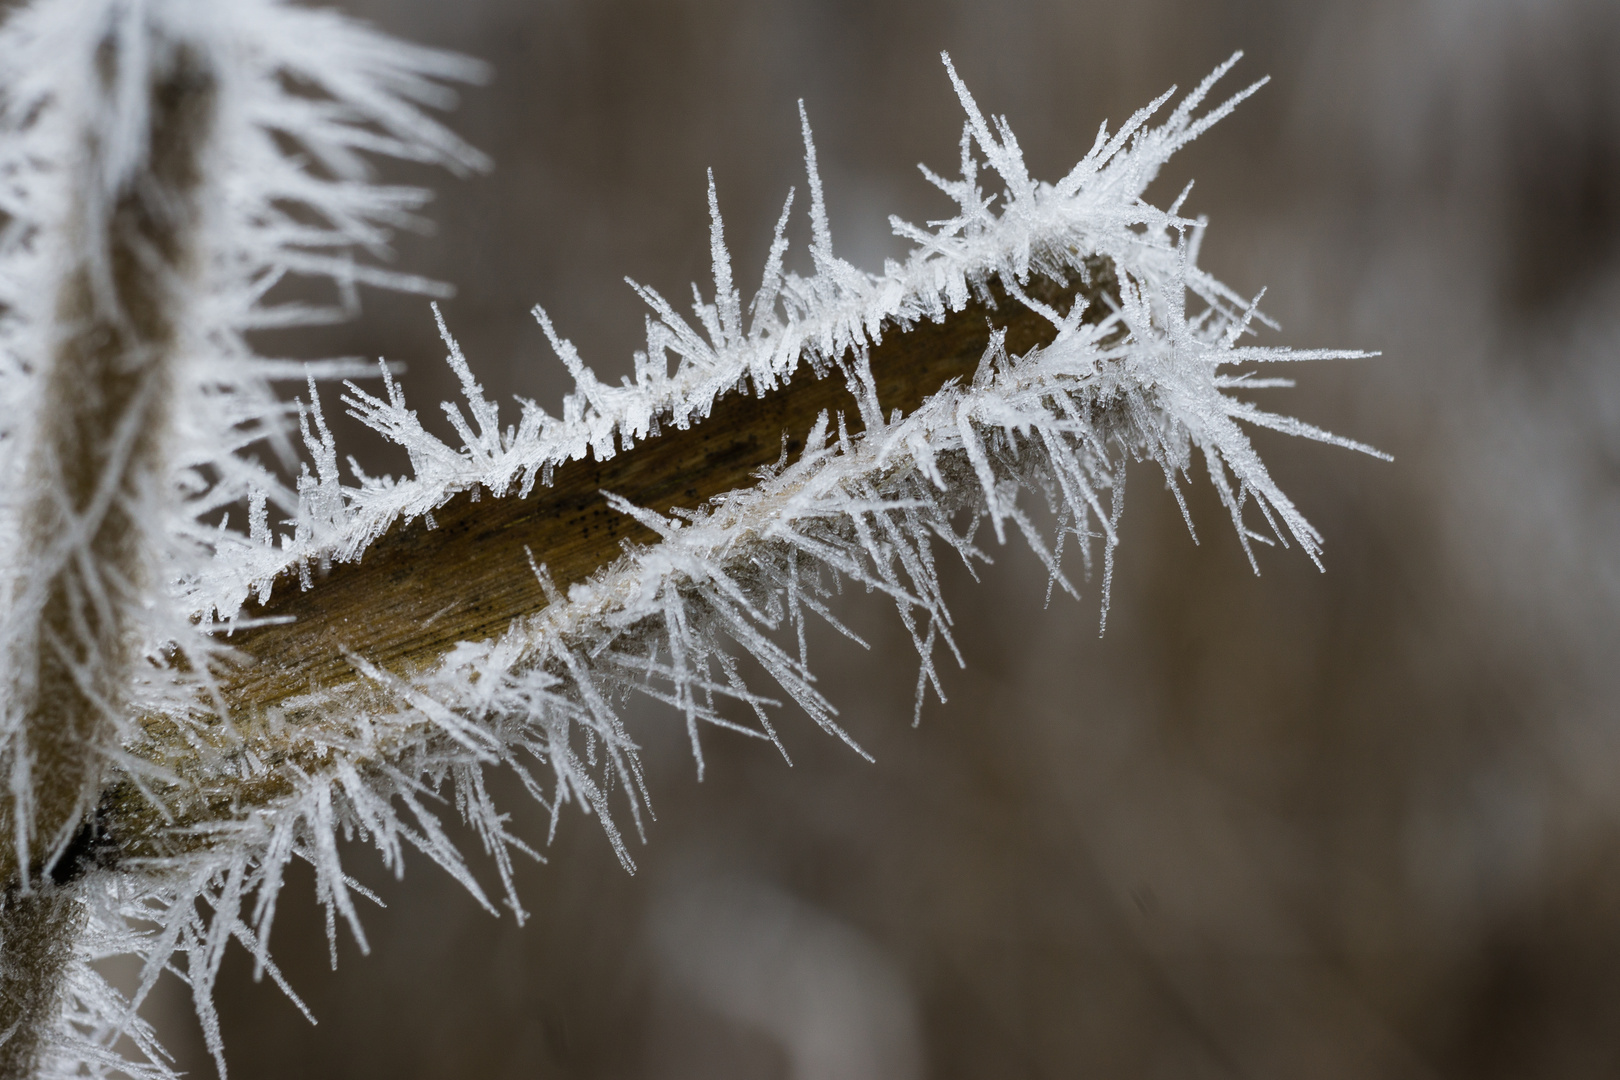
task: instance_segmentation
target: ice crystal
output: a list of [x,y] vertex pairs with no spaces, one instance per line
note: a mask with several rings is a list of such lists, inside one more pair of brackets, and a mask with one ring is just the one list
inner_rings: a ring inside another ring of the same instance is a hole
[[[1152,461],[1175,492],[1202,466],[1243,541],[1297,545],[1315,561],[1321,538],[1270,477],[1243,431],[1244,423],[1366,449],[1233,396],[1263,384],[1239,367],[1361,354],[1248,345],[1259,310],[1196,265],[1205,222],[1143,200],[1164,162],[1260,85],[1199,112],[1236,55],[1166,113],[1173,89],[1109,132],[1057,183],[1033,180],[1006,119],[985,116],[945,58],[965,118],[958,179],[925,175],[958,205],[952,217],[925,227],[892,221],[913,252],[874,275],[835,255],[808,118],[803,123],[812,237],[808,277],[785,269],[789,195],[756,293],[746,305],[737,288],[711,176],[713,291],[687,318],[653,288],[634,285],[651,310],[646,348],[623,385],[601,383],[541,308],[534,313],[576,383],[557,418],[526,401],[506,426],[442,319],[439,326],[465,400],[445,407],[460,445],[427,432],[385,366],[379,393],[346,382],[343,406],[410,457],[408,477],[343,480],[317,380],[342,372],[313,369],[297,418],[305,464],[293,489],[279,482],[272,458],[291,454],[267,381],[293,369],[251,354],[247,330],[342,315],[360,281],[424,290],[432,286],[350,258],[354,250],[378,254],[423,195],[368,182],[365,156],[380,153],[475,169],[481,158],[421,112],[445,103],[444,81],[477,77],[468,62],[390,41],[338,16],[272,0],[119,2],[37,4],[14,17],[0,39],[5,84],[3,168],[4,439],[18,443],[47,310],[32,286],[56,260],[60,163],[72,154],[74,79],[89,79],[96,45],[114,25],[203,48],[221,79],[213,204],[187,345],[164,535],[169,587],[143,646],[156,659],[179,645],[200,659],[188,674],[154,663],[130,694],[143,724],[125,723],[110,768],[136,783],[156,812],[208,840],[84,874],[75,895],[87,914],[51,1070],[98,1075],[117,1068],[165,1076],[166,1060],[134,1011],[176,955],[182,957],[210,1048],[225,1067],[210,991],[227,945],[236,940],[279,982],[267,945],[285,868],[294,857],[311,863],[332,936],[340,919],[366,944],[337,839],[360,835],[396,870],[407,848],[425,854],[495,909],[440,817],[445,792],[495,865],[502,903],[522,919],[511,859],[534,854],[490,797],[486,776],[509,768],[553,818],[571,803],[598,818],[627,868],[648,799],[636,747],[621,720],[625,701],[637,693],[665,703],[683,720],[701,773],[703,726],[727,726],[776,742],[776,694],[857,750],[812,674],[803,631],[810,618],[839,625],[828,598],[839,583],[862,585],[891,601],[920,658],[915,702],[941,692],[938,658],[957,656],[936,558],[978,559],[981,534],[1021,537],[1047,565],[1054,587],[1078,593],[1061,560],[1067,545],[1100,564],[1104,616],[1129,462]],[[236,725],[209,692],[211,658],[252,599],[311,584],[310,567],[358,560],[381,534],[466,492],[524,498],[569,460],[610,457],[669,428],[700,424],[723,394],[780,389],[803,367],[848,382],[860,415],[821,415],[801,455],[692,513],[664,517],[605,494],[660,537],[563,592],[536,550],[529,565],[550,602],[492,640],[459,642],[431,669],[403,676],[367,659],[363,643],[345,657],[360,681],[298,698],[296,724],[276,710]],[[1052,322],[1052,343],[1014,356],[997,334],[970,381],[949,383],[910,415],[882,415],[866,360],[872,344],[988,296],[992,284]],[[1120,284],[1107,312],[1057,311],[1026,294],[1032,275],[1072,281],[1102,258]],[[286,275],[316,275],[336,284],[334,311],[272,302]],[[129,1000],[104,985],[87,962],[117,951],[141,956],[144,976]],[[247,806],[219,799],[249,781],[278,794]],[[112,1046],[127,1034],[144,1062],[117,1065]],[[775,684],[769,691],[744,682],[746,656]],[[728,720],[726,701],[747,705],[757,727]],[[246,521],[219,520],[223,510],[246,505]],[[238,806],[199,820],[196,807]]]

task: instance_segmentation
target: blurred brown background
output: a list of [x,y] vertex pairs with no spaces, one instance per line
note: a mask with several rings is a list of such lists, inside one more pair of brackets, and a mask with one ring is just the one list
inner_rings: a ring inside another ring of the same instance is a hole
[[[1286,343],[1383,349],[1382,359],[1302,368],[1298,391],[1267,392],[1266,402],[1394,453],[1395,465],[1264,434],[1256,439],[1287,490],[1328,537],[1325,575],[1292,551],[1267,551],[1252,577],[1212,499],[1198,492],[1196,547],[1152,472],[1135,474],[1108,637],[1096,639],[1096,597],[1041,606],[1045,580],[1027,552],[1002,550],[979,586],[953,571],[967,669],[947,673],[948,701],[908,727],[915,664],[891,614],[864,597],[844,605],[873,651],[821,634],[818,672],[877,765],[867,765],[798,716],[783,717],[793,768],[761,744],[712,733],[701,786],[675,720],[638,712],[658,818],[627,876],[590,819],[567,816],[545,866],[522,871],[529,924],[489,917],[443,875],[420,862],[396,884],[358,847],[353,870],[389,903],[366,917],[371,957],[344,941],[335,975],[306,883],[293,883],[274,932],[277,955],[321,1022],[313,1029],[238,956],[220,981],[231,1076],[408,1077],[1604,1077],[1620,1074],[1620,89],[1620,8],[1610,0],[1007,0],[1001,4],[790,0],[353,0],[351,10],[398,34],[489,59],[496,80],[467,94],[454,125],[499,162],[490,177],[435,183],[437,234],[401,244],[401,263],[460,286],[446,313],[492,394],[558,398],[564,378],[525,310],[541,301],[604,377],[628,371],[642,316],[623,274],[675,295],[707,275],[704,168],[713,165],[740,274],[757,274],[785,188],[803,184],[795,101],[804,97],[819,142],[836,246],[872,269],[900,249],[885,218],[929,219],[948,209],[913,167],[952,168],[961,119],[936,54],[948,48],[984,108],[1009,116],[1036,174],[1055,179],[1088,147],[1099,120],[1118,121],[1172,83],[1190,86],[1236,47],[1249,51],[1231,85],[1268,73],[1274,82],[1178,160],[1151,195],[1164,203],[1197,176],[1190,207],[1213,217],[1203,261],[1242,292],[1265,286]],[[402,360],[422,415],[451,390],[423,301],[373,295],[359,323],[297,347]],[[179,992],[162,1021],[186,1068],[209,1072]],[[512,799],[520,831],[543,837],[539,811]]]

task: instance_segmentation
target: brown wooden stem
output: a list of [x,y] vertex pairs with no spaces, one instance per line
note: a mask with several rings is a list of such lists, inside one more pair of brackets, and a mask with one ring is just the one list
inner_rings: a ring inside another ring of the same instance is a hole
[[[489,639],[505,631],[512,620],[545,607],[545,595],[528,567],[530,550],[561,587],[583,580],[618,557],[626,540],[647,545],[658,539],[652,531],[611,507],[601,493],[611,492],[652,511],[694,510],[717,495],[752,484],[756,471],[777,461],[784,448],[795,456],[820,412],[845,413],[852,428],[859,426],[856,402],[837,373],[819,379],[803,364],[790,384],[759,397],[735,392],[721,397],[708,417],[684,430],[670,429],[603,462],[590,456],[557,467],[550,486],[538,486],[528,498],[457,495],[432,513],[432,524],[420,519],[396,526],[368,548],[360,562],[331,565],[308,590],[286,574],[266,605],[249,604],[245,617],[292,620],[238,632],[228,641],[250,661],[227,681],[226,696],[233,708],[252,712],[318,686],[327,687],[357,678],[344,653],[349,650],[401,675],[429,666],[457,642]],[[1005,330],[1008,353],[1019,355],[1055,337],[1051,323],[992,284],[993,306],[975,300],[942,321],[892,329],[870,351],[870,364],[883,412],[909,413],[952,378],[971,379],[989,343],[992,327]],[[1031,288],[1063,310],[1083,291],[1089,301],[1116,290],[1108,264],[1099,262],[1086,289],[1037,278]],[[1100,320],[1108,307],[1094,302],[1087,315]]]
[[[301,722],[293,698],[311,690],[350,685],[360,697],[376,692],[361,681],[347,653],[405,677],[433,666],[456,642],[491,639],[547,604],[529,565],[531,551],[563,589],[614,562],[627,542],[654,544],[656,534],[607,504],[605,490],[658,512],[698,508],[713,497],[753,484],[756,471],[798,451],[820,412],[841,413],[858,427],[858,406],[839,373],[817,379],[806,364],[789,384],[758,397],[736,391],[719,399],[708,417],[684,430],[666,427],[661,434],[601,462],[591,456],[557,467],[549,485],[538,485],[528,497],[459,494],[433,512],[432,519],[396,524],[354,563],[333,563],[305,589],[288,573],[264,605],[249,604],[246,618],[288,620],[239,631],[228,640],[244,661],[221,684],[237,730],[254,730],[271,709],[280,722]],[[975,300],[939,321],[889,329],[870,351],[870,365],[881,408],[908,414],[951,379],[971,380],[996,330],[1005,331],[1008,352],[1017,356],[1054,339],[1052,323],[991,284],[988,301]],[[283,763],[292,762],[304,773],[320,771],[322,750],[306,756],[272,753],[267,775],[213,779],[182,796],[169,823],[128,783],[109,788],[79,854],[87,865],[171,856],[208,841],[191,826],[234,819],[293,793]],[[1104,319],[1119,294],[1111,263],[1098,259],[1089,265],[1086,283],[1035,278],[1025,291],[1061,311],[1084,300],[1088,322]],[[154,722],[154,741],[163,742],[162,722]]]

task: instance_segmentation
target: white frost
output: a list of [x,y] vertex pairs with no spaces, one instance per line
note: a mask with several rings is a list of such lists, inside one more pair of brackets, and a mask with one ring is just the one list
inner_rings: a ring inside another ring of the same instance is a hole
[[[422,852],[494,907],[442,825],[437,794],[448,789],[496,867],[503,903],[521,918],[510,858],[533,852],[511,832],[484,785],[488,770],[510,767],[553,817],[570,803],[598,817],[625,866],[633,865],[621,822],[639,829],[647,799],[636,748],[619,718],[627,694],[651,695],[682,716],[701,772],[701,727],[724,725],[723,698],[751,706],[760,738],[776,741],[771,698],[744,683],[737,657],[751,656],[815,723],[849,743],[811,671],[802,627],[810,617],[836,622],[826,600],[839,580],[889,597],[920,655],[916,702],[941,691],[936,657],[956,652],[935,558],[944,549],[972,562],[982,523],[1000,543],[1014,531],[1045,561],[1055,586],[1077,592],[1060,561],[1067,545],[1079,546],[1087,572],[1101,555],[1104,614],[1128,462],[1153,461],[1174,491],[1202,464],[1243,540],[1295,544],[1316,561],[1321,538],[1273,481],[1243,432],[1244,423],[1365,449],[1231,396],[1265,382],[1230,371],[1240,365],[1363,355],[1246,345],[1257,309],[1195,264],[1204,223],[1142,199],[1164,162],[1256,88],[1198,113],[1232,58],[1153,125],[1173,90],[1108,133],[1056,184],[1031,179],[1007,121],[985,117],[945,59],[966,115],[959,179],[928,177],[958,204],[956,216],[925,228],[894,220],[912,254],[872,275],[834,255],[808,120],[804,122],[814,270],[808,277],[783,270],[790,194],[757,293],[746,306],[736,286],[711,176],[713,298],[696,298],[690,320],[650,287],[634,286],[650,307],[647,347],[622,385],[601,383],[540,308],[535,315],[577,385],[555,418],[527,401],[505,427],[442,320],[439,325],[465,400],[445,407],[461,445],[443,443],[423,428],[385,367],[380,394],[346,383],[345,408],[409,454],[411,476],[344,481],[313,377],[297,414],[305,455],[295,490],[279,483],[265,455],[292,454],[265,380],[293,373],[248,351],[246,330],[340,315],[361,280],[428,291],[431,285],[351,261],[355,249],[376,254],[423,196],[367,182],[364,156],[376,152],[475,169],[482,159],[420,111],[445,104],[444,81],[478,76],[468,62],[392,42],[337,16],[272,0],[152,0],[141,8],[165,30],[205,42],[228,77],[216,158],[221,193],[194,327],[176,483],[169,627],[227,630],[248,598],[309,584],[311,566],[355,560],[394,523],[426,515],[460,491],[525,497],[568,460],[609,457],[666,429],[701,422],[722,395],[780,388],[803,365],[850,382],[861,416],[823,416],[802,456],[693,514],[664,518],[608,496],[661,537],[562,594],[531,553],[550,604],[493,640],[461,642],[433,670],[407,679],[351,653],[360,684],[298,700],[298,725],[269,716],[242,730],[216,723],[203,677],[156,673],[134,694],[145,715],[170,718],[191,746],[131,735],[120,762],[160,807],[279,770],[289,795],[209,826],[208,847],[148,865],[89,873],[81,888],[94,917],[83,957],[134,951],[147,967],[130,1004],[80,966],[63,1026],[61,1070],[104,1074],[119,1033],[132,1034],[153,1074],[167,1068],[133,1011],[175,954],[183,955],[208,1042],[225,1068],[209,992],[227,944],[238,940],[279,980],[266,949],[284,868],[294,856],[314,865],[319,899],[365,943],[336,838],[360,835],[395,869],[407,847]],[[6,71],[0,207],[15,221],[0,242],[0,301],[6,308],[0,423],[9,436],[25,400],[39,304],[27,291],[50,256],[52,174],[64,146],[52,120],[69,66],[28,60],[46,38],[93,49],[93,23],[124,4],[35,4],[0,34],[0,70]],[[908,417],[880,414],[865,353],[882,336],[960,309],[993,282],[1054,323],[1052,344],[1012,357],[997,336],[970,382],[948,385]],[[1071,280],[1101,255],[1120,278],[1120,301],[1100,323],[1048,308],[1023,293],[1033,273]],[[337,285],[334,311],[293,308],[267,300],[285,275],[323,276]],[[1044,537],[1021,496],[1044,502],[1058,529]],[[220,510],[245,503],[247,521],[218,525]],[[199,629],[183,644],[205,657],[211,647]],[[291,750],[318,770],[278,765]],[[304,156],[288,155],[276,135],[291,136]]]

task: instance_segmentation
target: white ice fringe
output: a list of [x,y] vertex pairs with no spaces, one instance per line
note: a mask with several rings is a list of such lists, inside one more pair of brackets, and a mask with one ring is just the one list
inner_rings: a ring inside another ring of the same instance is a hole
[[[632,381],[602,384],[538,308],[536,314],[577,384],[558,418],[525,401],[516,425],[504,426],[441,322],[466,409],[444,405],[462,445],[449,446],[423,429],[385,368],[381,397],[348,383],[347,409],[409,453],[411,477],[344,482],[313,384],[301,418],[310,464],[291,501],[237,447],[225,458],[240,480],[200,507],[250,500],[248,531],[218,530],[207,539],[212,558],[176,575],[179,609],[218,628],[313,564],[356,560],[392,524],[427,514],[460,491],[524,497],[561,465],[590,453],[602,460],[665,429],[702,421],[721,394],[778,389],[803,364],[847,377],[861,416],[822,416],[801,456],[698,511],[664,518],[607,495],[661,537],[562,594],[534,551],[532,567],[551,603],[495,640],[457,644],[433,671],[407,679],[350,655],[362,683],[296,702],[306,720],[241,736],[227,757],[241,776],[267,776],[285,756],[325,766],[284,776],[293,794],[211,827],[208,848],[129,872],[93,872],[83,885],[98,941],[145,959],[137,1006],[176,953],[182,955],[209,1045],[225,1068],[210,991],[228,942],[238,940],[278,982],[267,946],[285,865],[296,856],[312,864],[331,937],[340,915],[365,947],[354,899],[366,896],[340,865],[338,836],[368,839],[396,872],[408,847],[426,855],[495,909],[442,822],[444,792],[493,858],[505,906],[524,917],[513,887],[512,853],[536,854],[513,835],[485,785],[489,770],[509,767],[552,818],[571,802],[598,817],[625,866],[633,864],[619,821],[639,829],[647,803],[637,749],[620,720],[626,696],[639,693],[667,703],[683,717],[701,773],[700,727],[724,725],[776,742],[771,700],[743,681],[748,657],[819,725],[849,742],[809,668],[803,627],[812,615],[840,628],[827,597],[844,582],[882,593],[894,604],[921,657],[916,703],[940,689],[935,654],[956,651],[935,559],[939,541],[971,564],[982,522],[1002,541],[1014,529],[1046,563],[1055,585],[1076,592],[1060,563],[1066,541],[1077,541],[1088,573],[1100,551],[1105,608],[1128,461],[1154,461],[1176,494],[1200,458],[1242,541],[1294,543],[1316,561],[1321,538],[1266,473],[1240,421],[1363,450],[1367,448],[1229,396],[1231,390],[1279,383],[1225,370],[1238,365],[1364,355],[1245,346],[1257,308],[1195,265],[1204,223],[1141,199],[1164,162],[1254,90],[1194,115],[1236,55],[1151,127],[1169,92],[1110,134],[1104,125],[1087,155],[1056,185],[1032,180],[1005,119],[987,120],[945,60],[966,114],[959,180],[928,177],[959,204],[956,216],[925,229],[895,220],[894,231],[917,245],[907,260],[870,275],[834,256],[807,120],[813,274],[785,271],[785,207],[757,294],[745,308],[735,286],[711,179],[714,294],[685,318],[654,290],[635,285],[653,312]],[[998,334],[970,383],[949,384],[908,417],[880,415],[865,355],[881,336],[958,310],[995,284],[1054,323],[1056,340],[1023,356],[1008,355]],[[1120,282],[1120,300],[1099,323],[1047,308],[1023,293],[1032,273],[1073,280],[1098,255],[1110,260]],[[79,1046],[109,1047],[118,1032],[144,1033],[130,1004],[89,984],[63,1023]],[[169,709],[180,730],[199,731],[196,697],[153,692],[142,703]],[[174,758],[180,747],[128,746],[131,773]],[[1050,543],[1018,497],[1038,495],[1057,524]],[[726,699],[750,707],[758,727],[740,726],[721,713]],[[980,188],[981,159],[1001,180],[998,196]],[[468,162],[466,150],[426,140],[443,158]],[[266,499],[284,510],[289,530],[271,525]],[[1265,523],[1263,534],[1243,518],[1252,500]],[[151,1048],[147,1068],[163,1074],[162,1054]]]

